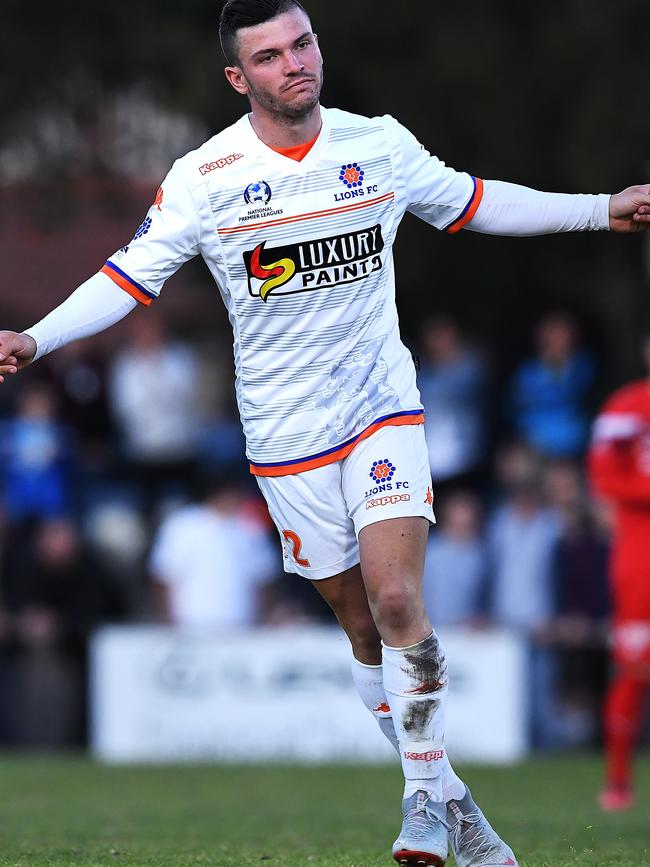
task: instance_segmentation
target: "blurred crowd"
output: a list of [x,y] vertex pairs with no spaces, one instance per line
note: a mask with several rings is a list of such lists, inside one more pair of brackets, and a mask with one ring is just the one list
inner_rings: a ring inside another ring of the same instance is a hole
[[[280,542],[244,458],[244,442],[234,403],[231,361],[198,341],[180,339],[159,312],[128,319],[120,347],[90,341],[66,347],[19,375],[0,396],[0,744],[49,747],[84,743],[88,635],[104,623],[159,622],[218,630],[261,624],[331,622],[331,613],[305,580],[282,572]],[[577,322],[565,312],[550,312],[538,322],[527,355],[505,375],[494,370],[499,348],[475,345],[454,319],[442,315],[425,320],[413,349],[424,406],[438,526],[431,532],[425,570],[425,599],[435,627],[457,626],[478,630],[504,626],[525,637],[529,654],[530,738],[537,750],[592,745],[600,741],[599,709],[607,676],[609,514],[590,493],[583,464],[593,418],[601,398],[594,355],[581,339]]]

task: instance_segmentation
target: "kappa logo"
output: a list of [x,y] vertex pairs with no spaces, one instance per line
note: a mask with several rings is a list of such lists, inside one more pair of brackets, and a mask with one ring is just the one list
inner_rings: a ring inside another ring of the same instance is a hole
[[366,510],[379,506],[393,505],[400,502],[410,501],[411,497],[410,494],[394,494],[368,500],[366,503]]
[[432,506],[433,502],[433,494],[431,488],[432,487],[427,487],[427,491],[424,503],[430,506]]
[[163,198],[164,192],[162,187],[159,187],[156,194],[153,204],[153,206],[157,207],[160,212],[162,209]]
[[364,230],[275,248],[267,248],[265,241],[242,254],[247,272],[249,293],[254,297],[259,297],[266,302],[270,295],[285,295],[356,282],[381,269],[383,265],[381,255],[384,245],[380,224]]
[[381,702],[377,707],[373,708],[372,712],[376,714],[387,714],[391,713],[391,707],[385,702]]
[[442,760],[444,757],[444,750],[440,749],[438,750],[428,751],[420,753],[411,751],[404,751],[404,758],[417,761],[429,762]]
[[227,156],[205,164],[199,167],[200,175],[204,175],[215,170],[227,167],[243,157],[243,154],[239,153],[234,153]]

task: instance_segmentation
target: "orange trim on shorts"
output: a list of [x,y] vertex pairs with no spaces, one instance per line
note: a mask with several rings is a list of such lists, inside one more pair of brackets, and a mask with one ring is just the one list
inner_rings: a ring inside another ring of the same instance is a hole
[[424,424],[424,412],[411,415],[398,416],[377,422],[369,426],[350,442],[335,451],[317,457],[279,466],[261,466],[250,462],[249,466],[251,474],[264,477],[277,477],[291,475],[318,468],[338,461],[348,456],[359,442],[369,437],[381,428],[388,426],[396,426]]
[[447,230],[447,234],[453,234],[461,230],[474,216],[481,202],[484,191],[484,184],[482,179],[476,177],[476,187],[472,201],[468,209],[458,222],[452,224]]

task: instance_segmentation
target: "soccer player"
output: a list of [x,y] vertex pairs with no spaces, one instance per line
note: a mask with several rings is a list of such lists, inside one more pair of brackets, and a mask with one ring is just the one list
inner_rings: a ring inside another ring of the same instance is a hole
[[592,447],[589,454],[589,469],[594,489],[613,505],[614,525],[610,572],[613,607],[613,659],[615,670],[606,698],[604,710],[604,726],[607,758],[605,783],[599,798],[602,809],[610,811],[626,810],[633,804],[632,775],[632,755],[643,717],[645,699],[650,686],[650,504],[650,338],[646,338],[644,356],[648,374],[646,378],[629,384],[616,391],[606,402],[594,424]]
[[26,333],[0,332],[0,376],[11,374],[65,342],[97,332],[125,316],[138,302],[149,306],[181,263],[201,253],[216,280],[233,326],[237,397],[247,442],[247,454],[283,543],[285,568],[312,581],[334,611],[352,644],[354,677],[362,699],[399,750],[405,778],[403,826],[392,851],[400,865],[444,864],[450,843],[459,867],[517,864],[511,849],[497,836],[446,759],[443,736],[447,677],[444,653],[424,611],[422,588],[423,561],[433,502],[423,427],[423,415],[411,356],[400,340],[396,308],[392,248],[398,225],[407,209],[443,232],[455,233],[465,226],[483,232],[516,236],[588,229],[635,231],[650,225],[650,185],[632,187],[614,196],[548,194],[455,171],[426,151],[409,131],[391,117],[368,118],[321,107],[322,57],[308,14],[297,0],[228,0],[222,11],[220,33],[229,84],[250,102],[250,113],[174,164],[135,237],[53,312]]

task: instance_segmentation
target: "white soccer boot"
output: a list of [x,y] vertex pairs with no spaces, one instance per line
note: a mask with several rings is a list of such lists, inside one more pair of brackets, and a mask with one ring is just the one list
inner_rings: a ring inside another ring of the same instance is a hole
[[428,792],[422,790],[403,800],[403,823],[401,831],[393,846],[393,858],[403,867],[437,867],[445,864],[448,852],[448,839],[449,827],[446,820],[446,804],[431,801]]
[[449,801],[447,805],[447,823],[450,827],[449,841],[458,867],[518,867],[518,863],[512,850],[495,832],[472,797],[469,788],[462,799]]

